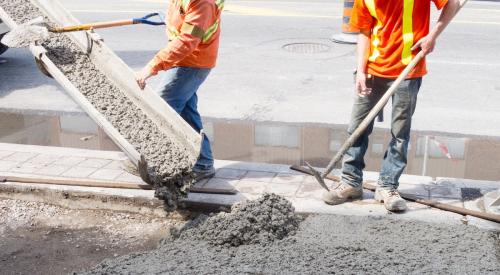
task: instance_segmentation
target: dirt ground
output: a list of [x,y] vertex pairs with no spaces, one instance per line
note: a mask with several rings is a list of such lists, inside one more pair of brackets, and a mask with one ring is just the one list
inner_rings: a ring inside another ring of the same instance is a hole
[[66,274],[79,270],[85,270],[96,265],[105,259],[111,259],[134,252],[139,252],[154,249],[162,238],[166,235],[169,227],[173,225],[178,226],[184,224],[181,217],[168,219],[142,215],[98,210],[71,210],[43,203],[27,202],[0,198],[0,274]]

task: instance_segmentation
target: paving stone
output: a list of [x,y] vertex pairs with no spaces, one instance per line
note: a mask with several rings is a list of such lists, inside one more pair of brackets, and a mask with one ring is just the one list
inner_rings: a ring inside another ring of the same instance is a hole
[[1,159],[5,157],[9,156],[15,153],[15,151],[0,150],[0,159]]
[[[318,182],[314,176],[306,175],[305,176],[303,182],[303,184],[312,185],[316,185],[320,186],[319,182]],[[337,181],[333,181],[328,179],[324,179],[325,182],[328,187],[332,186],[336,186],[338,183]]]
[[53,163],[61,157],[57,155],[54,155],[40,154],[35,157],[30,159],[29,161],[30,163],[47,165]]
[[45,175],[58,176],[60,175],[71,168],[71,166],[55,165],[49,165],[47,166],[46,166],[37,171],[36,170],[36,174]]
[[19,162],[3,160],[0,160],[0,171],[5,172],[9,171],[17,165],[19,164]]
[[485,209],[488,212],[495,214],[500,215],[500,189],[497,190],[493,191],[492,191],[485,194],[483,198]]
[[421,184],[411,184],[401,183],[398,188],[398,191],[403,194],[412,196],[424,199],[428,199],[429,197],[429,190],[425,185]]
[[129,182],[138,183],[144,183],[140,177],[127,172],[122,172],[119,176],[114,179],[117,181]]
[[440,186],[444,186],[461,188],[465,187],[465,185],[463,181],[449,178],[436,178],[435,184]]
[[71,168],[62,174],[62,176],[80,178],[85,178],[97,170],[97,168],[84,167],[80,167],[76,166]]
[[107,165],[113,161],[108,159],[89,158],[77,164],[77,166],[81,167],[96,168],[101,168]]
[[418,184],[433,184],[433,179],[432,177],[417,175],[413,175],[403,174],[402,176],[401,174],[400,181],[401,183]]
[[323,194],[326,190],[318,184],[314,185],[310,184],[302,184],[299,188],[296,194],[297,199],[298,198],[312,198],[316,199],[321,200]]
[[116,178],[120,175],[121,175],[123,171],[122,170],[110,169],[104,169],[104,168],[96,171],[87,177],[94,179],[108,180],[112,180]]
[[286,183],[269,183],[266,187],[265,192],[270,193],[275,193],[275,194],[287,197],[294,197],[301,184],[292,182],[288,182]]
[[256,171],[248,171],[243,177],[242,179],[245,180],[250,181],[267,182],[271,182],[273,179],[277,174],[277,173],[270,172]]
[[242,180],[240,180],[236,185],[236,189],[240,192],[242,193],[255,194],[259,195],[264,193],[267,185],[271,183],[258,182]]
[[461,190],[461,194],[462,200],[467,201],[474,200],[478,198],[483,197],[484,194],[481,192],[482,190],[478,188],[473,188],[463,187],[465,188],[460,188]]
[[452,187],[440,186],[432,186],[430,189],[430,194],[429,194],[431,198],[442,198],[457,199],[462,199],[461,188]]
[[73,166],[78,164],[86,160],[86,158],[80,157],[66,156],[64,156],[60,158],[53,163],[52,164],[58,165]]
[[490,181],[474,180],[466,179],[444,178],[439,178],[439,176],[436,180],[437,182],[441,181],[445,181],[450,182],[454,184],[459,187],[461,187],[486,189],[492,190],[490,189],[499,189],[500,187],[500,181]]
[[108,164],[103,167],[103,168],[108,169],[110,169],[123,170],[125,165],[123,161],[115,160],[113,160]]
[[199,181],[198,181],[193,184],[193,187],[199,188],[203,188],[203,186],[210,180],[208,179],[204,179]]
[[240,179],[245,175],[247,171],[246,170],[232,169],[225,168],[221,168],[217,170],[215,176],[216,178],[235,179]]
[[35,174],[36,172],[37,171],[46,166],[42,164],[31,163],[29,162],[25,162],[20,164],[19,164],[14,167],[10,169],[10,172],[19,173],[31,174]]
[[280,173],[273,178],[272,183],[279,184],[284,184],[295,183],[299,184],[303,182],[306,176],[302,174],[281,173]]
[[485,212],[484,201],[482,198],[480,198],[475,200],[469,201],[464,201],[464,206],[467,210],[468,209],[481,212]]
[[220,189],[233,190],[237,184],[239,180],[233,179],[235,180],[230,179],[216,178],[212,178],[208,180],[208,182],[204,184],[203,188],[211,188]]
[[3,158],[2,160],[10,161],[23,162],[35,157],[37,155],[36,153],[26,152],[15,152],[15,153]]

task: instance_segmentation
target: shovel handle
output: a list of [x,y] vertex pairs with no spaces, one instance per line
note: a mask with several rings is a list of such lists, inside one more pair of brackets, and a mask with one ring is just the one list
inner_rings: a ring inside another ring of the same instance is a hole
[[107,28],[134,24],[134,23],[133,19],[129,19],[127,20],[109,21],[105,22],[101,22],[86,24],[72,26],[57,28],[51,29],[52,32],[60,33],[63,32],[68,32],[79,31],[95,29],[103,28]]
[[[136,24],[159,25],[165,25],[165,19],[163,14],[157,12],[155,13],[151,13],[139,18],[136,18],[124,20],[101,22],[86,24],[56,28],[52,29],[49,31],[59,33],[64,32],[68,32],[88,30],[94,29],[107,28]],[[158,21],[156,21],[150,19],[156,16]]]

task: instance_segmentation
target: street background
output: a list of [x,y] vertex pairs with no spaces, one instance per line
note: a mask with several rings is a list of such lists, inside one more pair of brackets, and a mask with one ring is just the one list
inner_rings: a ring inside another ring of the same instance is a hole
[[[207,117],[289,122],[303,122],[337,124],[348,124],[353,96],[353,81],[352,72],[355,65],[355,46],[332,43],[329,39],[333,34],[338,33],[341,25],[342,1],[325,1],[321,0],[305,1],[246,1],[228,0],[223,18],[221,43],[218,64],[199,91],[200,112]],[[424,79],[413,124],[414,129],[455,133],[500,136],[500,82],[499,77],[500,57],[498,53],[500,22],[500,4],[494,2],[470,1],[439,39],[436,49],[428,58],[429,75]],[[0,108],[78,110],[77,106],[68,99],[57,83],[39,73],[26,49],[11,49],[2,56],[9,62],[0,66],[0,89],[1,93]],[[130,26],[99,31],[107,44],[131,67],[138,70],[166,43],[164,27]],[[120,19],[140,16],[153,11],[166,10],[166,0],[113,0],[104,2],[95,0],[63,0],[64,5],[82,22]],[[287,50],[284,46],[294,43],[313,43],[317,46],[289,46]],[[155,86],[162,75],[151,80],[149,85]],[[387,121],[376,127],[389,127]],[[391,113],[386,108],[386,117]]]

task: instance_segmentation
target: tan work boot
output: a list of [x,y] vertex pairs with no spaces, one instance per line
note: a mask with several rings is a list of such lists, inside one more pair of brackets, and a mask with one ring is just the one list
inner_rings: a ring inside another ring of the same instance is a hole
[[379,202],[384,202],[384,206],[385,206],[387,210],[394,212],[399,211],[405,211],[407,208],[406,201],[402,198],[401,197],[399,193],[396,189],[390,188],[377,187],[376,189],[375,196],[375,200]]
[[346,183],[340,183],[336,188],[329,191],[324,192],[322,197],[324,202],[328,204],[333,205],[340,204],[350,200],[358,199],[362,197],[362,187],[353,187]]

